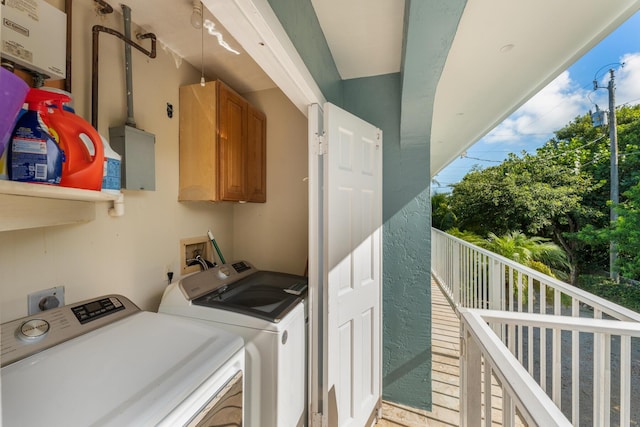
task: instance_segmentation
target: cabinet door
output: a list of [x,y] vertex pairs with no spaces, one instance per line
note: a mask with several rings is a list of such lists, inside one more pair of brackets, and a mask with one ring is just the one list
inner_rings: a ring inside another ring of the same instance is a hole
[[247,176],[246,181],[247,201],[254,202],[266,202],[266,115],[250,106],[248,107],[247,146]]
[[218,137],[219,195],[220,200],[233,201],[239,201],[246,200],[245,178],[246,174],[246,127],[247,102],[234,92],[220,83],[218,95],[219,103]]
[[179,167],[179,201],[214,201],[218,200],[218,180],[217,176],[218,153],[216,141],[216,108],[217,104],[215,84],[209,82],[204,88],[199,84],[180,87],[180,111],[179,118],[180,124]]

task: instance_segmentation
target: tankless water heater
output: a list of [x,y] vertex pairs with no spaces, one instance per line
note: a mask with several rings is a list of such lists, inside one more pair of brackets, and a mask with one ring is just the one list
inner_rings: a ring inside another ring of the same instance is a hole
[[34,71],[54,80],[66,78],[66,14],[43,0],[4,0],[0,6],[1,27],[0,38],[0,52],[3,59],[11,61],[23,68]]

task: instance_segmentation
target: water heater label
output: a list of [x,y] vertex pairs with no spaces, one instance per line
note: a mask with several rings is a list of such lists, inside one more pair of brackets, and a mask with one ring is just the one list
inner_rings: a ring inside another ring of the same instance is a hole
[[3,51],[14,56],[15,57],[27,62],[32,63],[33,61],[33,56],[32,52],[24,48],[18,44],[10,41],[3,41]]
[[27,27],[22,26],[17,23],[6,18],[3,19],[3,24],[4,26],[21,34],[26,37],[29,37],[29,31]]
[[2,3],[14,9],[19,12],[26,14],[27,16],[35,21],[39,21],[39,9],[38,4],[36,0],[6,0]]

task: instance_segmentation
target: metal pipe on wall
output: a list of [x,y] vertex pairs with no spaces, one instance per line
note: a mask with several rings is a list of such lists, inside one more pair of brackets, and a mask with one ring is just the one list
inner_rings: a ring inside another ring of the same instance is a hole
[[[67,92],[72,93],[72,61],[71,57],[72,53],[72,0],[65,0],[66,28],[66,76],[64,84],[64,90]],[[108,14],[114,12],[111,6],[103,0],[93,0],[101,7],[97,10],[101,14]]]
[[113,8],[107,3],[103,0],[94,0],[94,2],[98,4],[101,7],[97,10],[101,14],[109,14],[113,12]]
[[72,80],[71,82],[72,68],[71,54],[72,46],[72,0],[66,0],[65,3],[66,25],[66,75],[64,85],[64,90],[67,92],[72,93]]
[[99,70],[99,33],[104,32],[117,37],[128,45],[133,47],[152,59],[156,57],[156,36],[152,33],[137,35],[136,39],[151,39],[151,50],[149,51],[137,44],[129,38],[117,31],[100,25],[94,25],[92,29],[92,95],[91,118],[91,123],[94,128],[98,129],[98,119],[97,121],[98,112],[99,90],[98,92]]
[[[125,65],[127,108],[127,116],[126,125],[133,127],[136,127],[135,121],[133,115],[133,94],[132,71],[131,51],[131,47],[129,44],[125,44]],[[122,4],[121,6],[123,11],[124,25],[124,35],[126,39],[131,39],[131,9],[126,5]]]

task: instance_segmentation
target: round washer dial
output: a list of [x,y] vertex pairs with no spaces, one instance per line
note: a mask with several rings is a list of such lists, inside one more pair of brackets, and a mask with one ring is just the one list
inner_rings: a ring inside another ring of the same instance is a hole
[[218,271],[218,277],[221,279],[225,279],[230,276],[231,272],[227,266],[221,266]]
[[47,334],[50,329],[50,324],[46,320],[40,319],[33,319],[26,322],[21,325],[17,332],[17,336],[23,340],[27,341],[31,341],[39,339],[43,337]]

